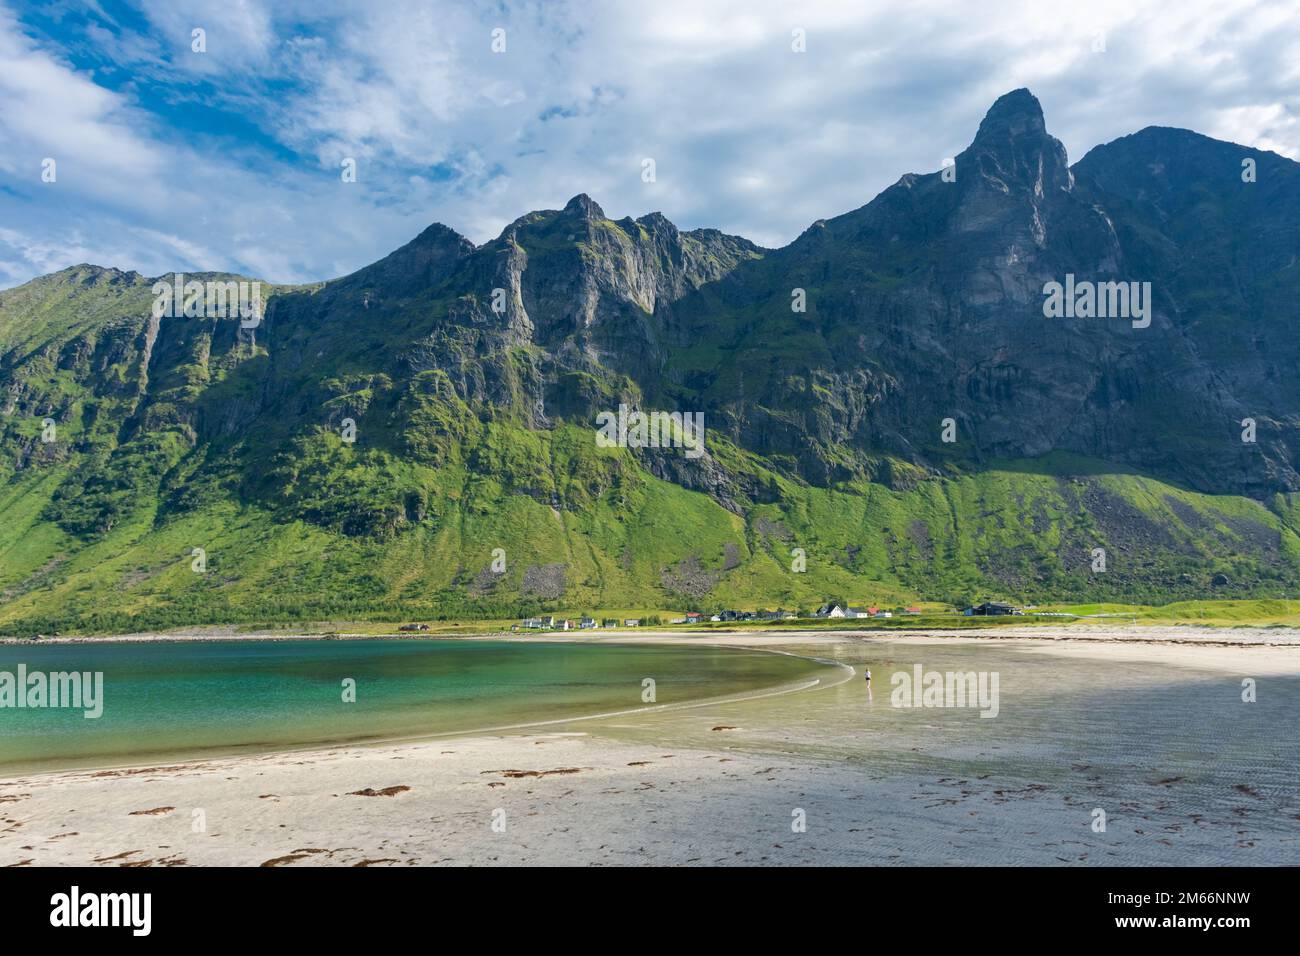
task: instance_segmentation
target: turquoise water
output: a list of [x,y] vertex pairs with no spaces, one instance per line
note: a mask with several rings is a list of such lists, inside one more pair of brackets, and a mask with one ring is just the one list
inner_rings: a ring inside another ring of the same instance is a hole
[[[0,646],[0,670],[16,674],[21,663],[31,672],[103,672],[103,713],[98,719],[86,719],[82,710],[0,707],[0,767],[6,772],[129,764],[164,759],[275,750],[330,743],[436,735],[643,708],[643,679],[655,680],[655,705],[678,704],[806,680],[825,672],[824,666],[796,657],[749,650],[683,646],[636,646],[429,640],[321,640],[198,642],[194,643],[114,643]],[[355,702],[344,702],[344,680],[355,681]]]

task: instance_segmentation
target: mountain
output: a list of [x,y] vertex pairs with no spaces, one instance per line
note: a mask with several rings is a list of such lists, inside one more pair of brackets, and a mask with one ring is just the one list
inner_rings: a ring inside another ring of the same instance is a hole
[[[1297,235],[1300,164],[1183,130],[1151,128],[1094,149],[1072,167],[1028,90],[1000,97],[951,169],[904,176],[864,207],[816,224],[778,251],[710,229],[681,231],[660,214],[611,221],[589,196],[521,217],[481,247],[439,224],[354,275],[305,287],[264,286],[260,320],[152,315],[154,278],[83,264],[0,294],[0,631],[111,630],[232,621],[510,615],[547,609],[809,606],[831,596],[891,603],[911,599],[1140,600],[1281,595],[1300,581],[1296,467],[1300,438]],[[597,416],[624,407],[704,416],[705,449],[601,447]],[[1121,316],[1046,315],[1052,282],[1072,291],[1091,283]],[[217,283],[251,279],[205,273],[187,279]]]

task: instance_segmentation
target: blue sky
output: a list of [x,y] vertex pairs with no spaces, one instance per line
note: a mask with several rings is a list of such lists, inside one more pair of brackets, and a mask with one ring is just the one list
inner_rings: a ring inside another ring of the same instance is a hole
[[[381,257],[437,220],[482,243],[528,210],[559,207],[579,191],[589,193],[614,218],[660,210],[684,229],[710,225],[773,247],[790,241],[813,221],[859,207],[904,173],[934,170],[968,143],[988,106],[1003,92],[1026,85],[1042,100],[1049,127],[1076,160],[1091,147],[1149,125],[1180,126],[1300,159],[1300,19],[1287,2],[1116,2],[898,3],[752,0],[449,3],[149,0],[22,4],[0,0],[0,288],[83,261],[156,275],[173,270],[231,270],[281,283],[341,276]],[[357,182],[343,183],[340,163],[356,160]],[[644,158],[656,160],[656,182],[641,180]],[[42,182],[42,161],[55,159],[56,181]],[[192,50],[194,29],[205,30],[206,52]],[[794,30],[805,31],[806,52],[791,49]],[[504,30],[505,52],[491,49],[497,29]]]

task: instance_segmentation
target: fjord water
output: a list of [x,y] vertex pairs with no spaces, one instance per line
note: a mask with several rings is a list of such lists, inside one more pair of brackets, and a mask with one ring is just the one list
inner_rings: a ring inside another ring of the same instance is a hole
[[[57,672],[103,672],[103,716],[89,720],[77,709],[0,707],[0,767],[9,772],[134,764],[153,760],[290,749],[310,745],[455,733],[643,708],[643,679],[654,679],[656,705],[678,704],[809,680],[826,670],[822,664],[791,656],[758,651],[704,647],[477,641],[375,639],[141,643],[137,642],[0,646],[0,671]],[[355,703],[344,702],[345,680],[355,681]]]

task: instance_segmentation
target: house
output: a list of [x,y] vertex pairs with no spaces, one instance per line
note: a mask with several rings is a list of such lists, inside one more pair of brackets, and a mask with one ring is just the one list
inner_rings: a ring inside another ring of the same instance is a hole
[[826,604],[819,608],[815,614],[816,617],[831,618],[844,618],[846,614],[844,607],[838,604]]
[[556,619],[552,616],[546,616],[541,618],[541,627],[549,629],[557,627]]
[[880,610],[874,615],[879,618],[892,618],[893,612]]
[[777,614],[779,620],[792,620],[797,619],[798,615],[793,611],[778,609]]
[[425,632],[429,630],[429,625],[422,623],[408,623],[400,626],[398,631],[405,632]]
[[701,612],[687,612],[686,617],[686,622],[693,624],[702,622],[704,618]]
[[723,610],[717,616],[717,620],[724,622],[736,621],[740,619],[740,612],[732,610]]
[[868,608],[856,607],[851,606],[845,609],[844,617],[849,618],[865,618],[873,616]]
[[669,623],[675,625],[684,624],[688,623],[687,622],[686,618],[677,618],[669,620]]
[[601,627],[606,628],[614,628],[618,626],[618,622],[617,619],[603,619]]
[[922,614],[922,610],[920,607],[912,606],[904,609],[904,613],[908,615],[918,615]]
[[985,602],[985,603],[964,609],[962,613],[966,616],[991,616],[1014,615],[1023,615],[1023,611],[1013,605],[1003,602]]
[[622,622],[625,627],[636,627],[640,626],[640,619],[626,619]]
[[584,616],[579,619],[578,626],[581,629],[588,629],[595,628],[597,625],[596,621],[590,617]]
[[542,618],[529,618],[522,621],[522,627],[526,629],[540,629],[545,626]]

